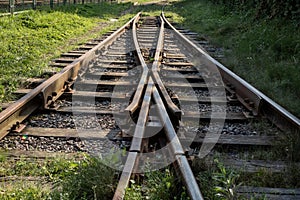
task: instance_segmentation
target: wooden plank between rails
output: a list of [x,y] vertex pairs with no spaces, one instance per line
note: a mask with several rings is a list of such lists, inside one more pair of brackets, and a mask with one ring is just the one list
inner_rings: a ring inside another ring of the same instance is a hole
[[255,198],[263,197],[267,199],[278,200],[296,200],[300,199],[300,189],[298,188],[294,189],[282,188],[274,188],[260,187],[240,186],[237,191],[239,195],[241,195],[249,198],[254,196]]
[[[244,172],[253,173],[258,172],[264,170],[268,172],[275,173],[280,173],[284,172],[289,168],[289,164],[287,162],[281,161],[277,161],[257,160],[248,160],[238,159],[234,159],[230,158],[232,159],[225,159],[221,161],[226,166],[232,167],[238,170],[240,170]],[[299,167],[300,167],[300,163],[296,163],[295,165]]]
[[102,109],[98,107],[86,107],[80,106],[78,107],[74,106],[72,107],[59,107],[57,110],[57,112],[69,113],[80,114],[91,114],[108,115],[116,115],[120,116],[121,115],[125,115],[125,110],[116,109],[112,110],[113,109]]
[[74,93],[70,94],[64,94],[67,95],[71,95],[77,98],[74,100],[80,100],[81,96],[83,98],[90,98],[88,97],[95,98],[112,98],[123,99],[132,95],[128,93],[123,93],[103,92],[99,92],[81,91],[75,91]]
[[[229,156],[222,154],[222,156],[218,157],[217,158],[217,160],[221,163],[227,168],[231,168],[235,170],[236,171],[246,173],[255,173],[264,171],[268,173],[286,173],[287,170],[292,167],[296,167],[298,168],[300,167],[300,163],[292,163],[285,161],[264,160],[260,160],[242,159]],[[196,158],[193,161],[193,165],[196,166],[198,165],[198,161],[200,161],[200,163],[205,163],[205,165],[209,168],[216,167],[217,163],[214,161],[216,158],[215,156],[207,156],[204,160],[200,160]]]
[[12,133],[9,135],[20,135],[20,136],[25,134],[29,136],[46,137],[59,137],[76,138],[81,137],[79,138],[98,139],[106,139],[108,134],[117,134],[121,131],[119,130],[109,130],[101,129],[103,130],[95,129],[96,130],[91,129],[87,130],[87,129],[82,130],[78,129],[73,129],[53,128],[48,128],[30,127],[26,127],[23,131],[22,133]]
[[[72,97],[72,96],[77,99],[74,100],[80,100],[80,97],[85,98],[90,98],[88,97],[95,98],[109,98],[120,99],[124,99],[131,96],[131,94],[127,93],[121,93],[103,92],[99,92],[81,91],[76,91],[73,93],[65,93],[64,95],[67,97]],[[14,94],[19,95],[24,95],[30,92],[33,89],[18,89],[18,90],[14,92]],[[9,103],[5,103],[1,104],[3,109],[4,108],[6,107],[10,104],[14,102],[7,102]]]
[[[273,145],[273,144],[276,139],[276,137],[274,136],[267,136],[249,135],[251,136],[243,135],[220,135],[220,136],[217,141],[217,144],[234,145],[245,145],[264,146],[268,146]],[[197,143],[203,143],[204,139],[205,138],[198,138],[194,137],[196,138],[187,138],[181,139],[181,142],[184,143],[192,143],[190,142]],[[208,135],[206,137],[206,142],[209,142],[214,143],[216,138],[216,135],[215,137],[213,133],[212,136]]]
[[176,95],[173,96],[172,99],[177,98],[181,103],[184,102],[191,102],[208,103],[212,103],[216,104],[221,103],[219,104],[232,103],[238,103],[238,100],[234,99],[226,99],[222,97],[216,97],[218,96],[212,97],[201,97],[195,98],[192,96],[193,97],[184,96],[180,96],[180,93],[178,96]]
[[243,113],[242,112],[238,113],[226,112],[227,113],[219,112],[197,112],[188,111],[184,112],[183,118],[192,119],[216,119],[233,120],[246,120],[247,118],[247,116]]
[[78,84],[96,85],[100,85],[115,86],[132,86],[134,84],[138,84],[134,81],[109,81],[93,80],[84,80],[77,83]]
[[79,158],[80,159],[84,158],[84,154],[82,152],[74,153],[56,152],[37,151],[33,151],[15,150],[11,150],[7,151],[0,151],[0,155],[3,157],[9,158],[12,159],[51,159],[60,158],[71,159],[75,159]]
[[193,63],[187,62],[163,62],[162,64],[169,66],[180,66],[178,67],[185,66],[194,66]]

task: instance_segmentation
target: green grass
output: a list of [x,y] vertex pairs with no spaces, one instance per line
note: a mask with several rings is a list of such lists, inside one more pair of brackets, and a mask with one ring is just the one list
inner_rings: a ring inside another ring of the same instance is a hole
[[[114,155],[106,159],[102,159],[95,157],[91,157],[85,154],[80,154],[69,159],[61,157],[49,158],[45,160],[41,159],[29,159],[24,157],[17,160],[7,157],[3,154],[0,158],[0,177],[24,177],[35,178],[35,181],[18,180],[14,182],[7,182],[1,187],[4,182],[0,182],[0,199],[22,199],[26,200],[37,199],[49,199],[58,200],[83,199],[81,200],[99,199],[103,200],[108,199],[112,199],[120,176],[120,171],[117,171],[107,166],[116,165],[120,165],[115,159]],[[182,200],[189,199],[185,188],[184,188],[174,172],[167,168],[160,171],[154,171],[145,173],[143,177],[136,182],[131,179],[131,186],[126,191],[126,195],[125,199],[135,200],[146,199],[180,199]]]
[[250,9],[246,11],[238,12],[229,11],[222,6],[217,6],[213,5],[207,0],[191,0],[187,1],[182,1],[166,8],[166,9],[175,13],[181,16],[180,20],[174,19],[173,20],[194,31],[198,32],[200,36],[206,38],[215,45],[225,49],[225,59],[221,61],[229,68],[287,109],[298,117],[300,116],[300,104],[298,100],[300,96],[300,80],[299,76],[300,72],[299,62],[300,54],[300,31],[297,21],[276,19],[272,20],[266,19],[255,19],[255,10]]
[[0,167],[0,177],[11,176],[32,176],[37,177],[41,176],[45,178],[50,181],[55,181],[65,176],[69,173],[74,171],[79,165],[80,161],[72,160],[68,160],[61,158],[45,160],[33,160],[21,159],[16,161],[7,159],[5,158],[1,158]]
[[238,194],[238,190],[239,186],[267,187],[275,187],[273,188],[281,187],[285,188],[287,187],[294,188],[298,187],[299,176],[297,176],[298,172],[295,166],[291,166],[293,170],[288,173],[295,173],[296,177],[289,177],[291,174],[276,173],[272,173],[266,170],[262,170],[255,173],[247,173],[239,171],[223,165],[218,159],[215,159],[213,163],[207,164],[205,160],[198,159],[194,162],[193,171],[197,175],[196,179],[199,185],[203,195],[205,199],[214,200],[244,200],[249,199],[264,200],[267,198],[263,195],[260,197],[256,197],[254,193],[252,197],[246,197],[242,195]]
[[226,168],[222,163],[215,159],[213,165],[214,166],[207,166],[203,160],[197,160],[193,164],[193,170],[196,175],[196,179],[199,185],[201,191],[205,199],[214,200],[229,200],[227,199],[233,200],[238,199],[238,195],[236,189],[242,183],[238,182],[239,175],[240,176],[238,172],[232,169]]
[[[201,159],[197,158],[193,161],[192,166],[193,172],[198,176],[196,178],[202,192],[206,199],[217,199],[215,200],[224,199],[246,199],[237,193],[239,186],[267,187],[274,188],[299,188],[299,181],[300,175],[298,170],[299,166],[291,162],[287,162],[287,167],[284,171],[280,172],[275,172],[271,170],[273,169],[262,168],[254,172],[248,172],[243,170],[243,167],[237,168],[233,168],[229,166],[225,166],[221,160],[228,158],[228,152],[224,152],[220,153],[214,152],[214,156],[210,159],[209,157]],[[248,152],[248,156],[241,159],[250,160],[255,160],[261,158],[251,158],[252,154]],[[268,160],[270,155],[269,156],[266,151],[264,158]],[[235,155],[234,158],[238,159],[239,155]]]
[[[103,160],[99,158],[89,157],[86,162],[81,164],[76,172],[77,173],[70,174],[60,181],[58,186],[55,190],[51,192],[51,197],[58,200],[65,199],[67,200],[72,199],[76,199],[88,200],[92,199],[96,200],[98,199],[105,200],[112,199],[118,182],[117,183],[119,172],[109,167],[113,161]],[[109,162],[109,165],[105,165],[104,162]]]
[[167,168],[163,170],[161,170],[146,172],[143,179],[138,181],[130,180],[130,186],[126,190],[125,196],[124,200],[136,200],[149,199],[154,200],[167,199],[171,199],[186,200],[190,199],[187,194],[185,187],[181,185],[179,181],[174,172]]
[[[67,159],[62,157],[50,158],[45,160],[39,159],[35,160],[22,158],[16,161],[2,156],[0,158],[0,177],[27,177],[32,178],[36,177],[34,181],[18,180],[14,182],[6,182],[0,190],[0,198],[5,200],[18,199],[30,200],[35,199],[56,199],[60,200],[79,199],[104,199],[111,199],[114,194],[119,174],[119,172],[105,165],[105,162],[109,162],[110,166],[114,160],[104,160],[99,158],[87,156],[88,155],[83,154],[77,158]],[[0,182],[1,187],[4,182]]]
[[300,174],[298,168],[298,166],[294,165],[290,165],[285,172],[286,173],[279,173],[273,172],[269,170],[259,170],[258,172],[252,173],[248,173],[246,172],[240,173],[240,181],[242,181],[245,185],[249,186],[260,187],[281,188],[299,188],[300,186],[299,182],[300,180]]
[[11,187],[4,192],[0,191],[0,198],[3,200],[21,200],[19,199],[26,200],[34,200],[49,199],[49,188],[45,188],[45,185],[42,185],[42,183],[36,184],[30,184],[23,182],[19,183],[15,183],[14,182],[13,187]]
[[35,176],[36,181],[27,181],[22,179],[11,182],[0,182],[0,185],[5,184],[0,190],[0,199],[8,200],[15,199],[22,199],[26,200],[39,199],[48,199],[51,192],[51,188],[54,184],[66,179],[77,172],[81,165],[87,165],[88,161],[88,157],[82,153],[79,160],[78,158],[66,159],[62,157],[44,159],[33,159],[21,158],[17,160],[12,159],[7,157],[3,155],[0,155],[0,177],[4,178],[7,177],[22,177],[24,178],[29,177],[34,178]]
[[[21,80],[31,77],[37,77],[42,75],[45,70],[47,70],[47,66],[50,60],[56,57],[61,53],[71,49],[78,44],[101,35],[101,34],[122,24],[129,19],[132,15],[125,15],[120,18],[118,22],[109,22],[109,18],[116,18],[120,12],[128,8],[131,4],[113,4],[103,3],[95,5],[91,4],[62,7],[59,7],[54,10],[45,9],[37,11],[31,11],[11,17],[1,17],[0,22],[0,103],[12,99],[11,93],[20,86]],[[94,30],[102,21],[110,24],[105,28]],[[95,31],[87,34],[90,30]]]

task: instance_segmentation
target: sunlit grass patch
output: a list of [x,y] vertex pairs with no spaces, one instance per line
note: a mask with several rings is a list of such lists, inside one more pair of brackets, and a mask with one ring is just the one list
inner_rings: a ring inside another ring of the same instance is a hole
[[[103,3],[92,5],[92,4],[61,7],[51,10],[46,8],[41,10],[31,11],[10,17],[0,17],[0,102],[11,99],[12,92],[20,85],[20,81],[25,78],[40,76],[46,68],[50,60],[56,57],[61,53],[66,51],[83,42],[99,36],[105,32],[114,28],[125,22],[132,15],[124,15],[116,22],[110,22],[109,19],[113,18],[117,18],[121,11],[129,8],[130,4],[114,4]],[[102,22],[110,24],[105,28],[101,29],[91,34],[85,34],[97,27]]]
[[[79,154],[76,156],[72,156],[75,158],[64,158],[63,155],[55,158],[40,159],[26,158],[21,158],[16,160],[8,157],[2,156],[0,158],[0,175],[1,179],[0,184],[0,199],[29,199],[81,199],[111,199],[114,193],[119,175],[120,172],[110,167],[114,161],[112,158],[106,160],[96,157],[92,157],[85,154]],[[7,182],[2,181],[7,179]]]
[[36,200],[49,199],[50,187],[48,187],[44,184],[37,182],[35,183],[22,181],[20,182],[14,182],[10,184],[12,185],[6,184],[3,188],[5,187],[5,191],[0,191],[0,199],[5,200],[15,200],[19,199],[26,200]]

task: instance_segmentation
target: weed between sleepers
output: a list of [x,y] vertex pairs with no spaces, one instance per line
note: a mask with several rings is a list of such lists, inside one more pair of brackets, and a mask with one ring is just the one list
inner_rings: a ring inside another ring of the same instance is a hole
[[182,184],[179,179],[173,171],[168,168],[163,169],[155,171],[146,172],[142,178],[138,181],[130,180],[130,186],[126,190],[125,196],[124,200],[136,200],[149,199],[153,200],[166,199],[173,199],[186,200],[190,199],[188,196],[186,189]]

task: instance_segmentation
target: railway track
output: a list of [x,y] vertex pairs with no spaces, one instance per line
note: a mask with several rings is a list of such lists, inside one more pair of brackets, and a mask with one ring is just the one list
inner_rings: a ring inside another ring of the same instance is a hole
[[[125,190],[134,174],[141,174],[150,163],[151,170],[160,169],[173,163],[186,188],[191,199],[204,199],[189,164],[194,156],[203,158],[211,154],[218,145],[224,145],[235,148],[253,146],[271,146],[283,130],[299,134],[300,120],[295,117],[212,58],[202,47],[187,39],[193,33],[176,30],[167,20],[164,15],[156,17],[142,17],[140,12],[122,27],[111,33],[103,40],[95,40],[73,51],[63,54],[61,58],[54,61],[53,66],[64,68],[59,72],[41,83],[27,94],[0,113],[0,143],[3,149],[10,150],[14,149],[30,151],[67,152],[83,151],[96,155],[100,153],[104,156],[110,154],[107,149],[117,152],[122,148],[127,150],[118,186],[113,199],[124,199]],[[259,133],[254,124],[263,120],[274,124],[278,127],[266,125],[268,133]],[[28,139],[20,142],[19,137],[25,135]]]

